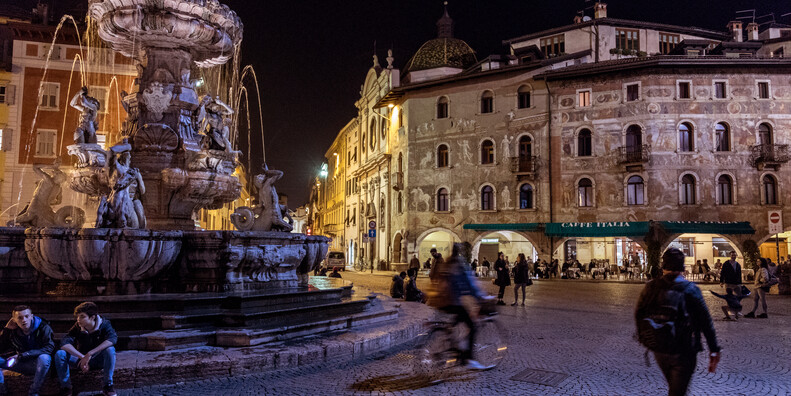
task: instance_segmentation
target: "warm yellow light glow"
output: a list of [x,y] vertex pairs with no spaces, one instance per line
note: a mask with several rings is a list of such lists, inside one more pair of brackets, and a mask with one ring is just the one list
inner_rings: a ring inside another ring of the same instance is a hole
[[388,104],[388,108],[392,108],[391,109],[395,106],[392,104]]
[[391,124],[396,124],[397,120],[398,122],[398,117],[399,109],[398,107],[392,107],[390,120]]

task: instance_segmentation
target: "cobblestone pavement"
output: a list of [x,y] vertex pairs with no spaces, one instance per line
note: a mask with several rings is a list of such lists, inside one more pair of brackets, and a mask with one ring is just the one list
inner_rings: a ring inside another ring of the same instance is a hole
[[[343,394],[464,395],[493,394],[534,395],[653,395],[665,393],[667,388],[660,371],[652,360],[651,367],[646,367],[643,350],[634,339],[633,308],[642,285],[566,280],[539,281],[528,289],[527,307],[502,307],[500,318],[508,332],[509,354],[497,368],[484,372],[453,371],[445,381],[434,383],[414,376],[409,368],[410,350],[408,346],[386,351],[362,360],[271,372],[243,377],[219,378],[204,381],[121,391],[122,395],[335,395]],[[791,297],[768,295],[769,319],[742,319],[738,321],[724,321],[719,307],[724,303],[713,297],[707,290],[720,290],[718,286],[702,285],[723,350],[720,366],[716,374],[707,373],[707,355],[699,354],[697,370],[690,388],[690,395],[791,395]],[[346,273],[343,277],[354,282],[358,293],[389,290],[390,276]],[[519,380],[529,368],[550,373],[546,386]],[[491,293],[496,293],[495,287],[489,282],[480,282]],[[743,301],[746,313],[752,306],[752,298]],[[513,290],[508,288],[506,302],[513,302]]]

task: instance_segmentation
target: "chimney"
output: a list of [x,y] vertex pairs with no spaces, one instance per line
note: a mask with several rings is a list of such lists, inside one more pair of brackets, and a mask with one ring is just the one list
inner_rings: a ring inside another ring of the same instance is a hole
[[579,15],[578,15],[574,17],[573,22],[574,24],[578,24],[582,23],[583,19],[583,17]]
[[730,21],[727,25],[728,30],[732,33],[732,40],[736,42],[743,42],[742,27],[742,21]]
[[594,17],[595,19],[606,18],[607,16],[607,4],[602,2],[596,2],[594,6],[595,14],[594,12]]
[[748,23],[746,29],[747,29],[747,33],[748,41],[758,41],[759,39],[759,34],[758,29],[759,25],[754,22],[750,22],[752,23]]

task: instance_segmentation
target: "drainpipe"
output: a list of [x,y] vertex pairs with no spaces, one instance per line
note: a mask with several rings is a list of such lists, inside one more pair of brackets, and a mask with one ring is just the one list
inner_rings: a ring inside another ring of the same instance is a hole
[[[545,83],[547,90],[547,98],[548,120],[547,128],[548,134],[548,156],[549,188],[549,221],[550,223],[554,222],[553,199],[553,188],[552,165],[552,157],[551,134],[552,117],[551,96],[551,92],[548,79],[545,79]],[[550,236],[550,263],[554,258],[554,238]]]

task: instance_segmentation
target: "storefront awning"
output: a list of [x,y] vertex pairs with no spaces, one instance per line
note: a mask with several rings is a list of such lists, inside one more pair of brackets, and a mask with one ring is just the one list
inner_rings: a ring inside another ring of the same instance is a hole
[[568,237],[614,237],[645,236],[649,230],[649,222],[593,222],[581,223],[569,222],[567,223],[546,223],[545,233],[547,236]]
[[478,230],[501,231],[537,231],[539,223],[492,223],[490,224],[464,224],[462,229]]
[[693,233],[704,234],[755,234],[755,229],[747,222],[688,222],[666,221],[659,222],[668,233],[673,234]]

